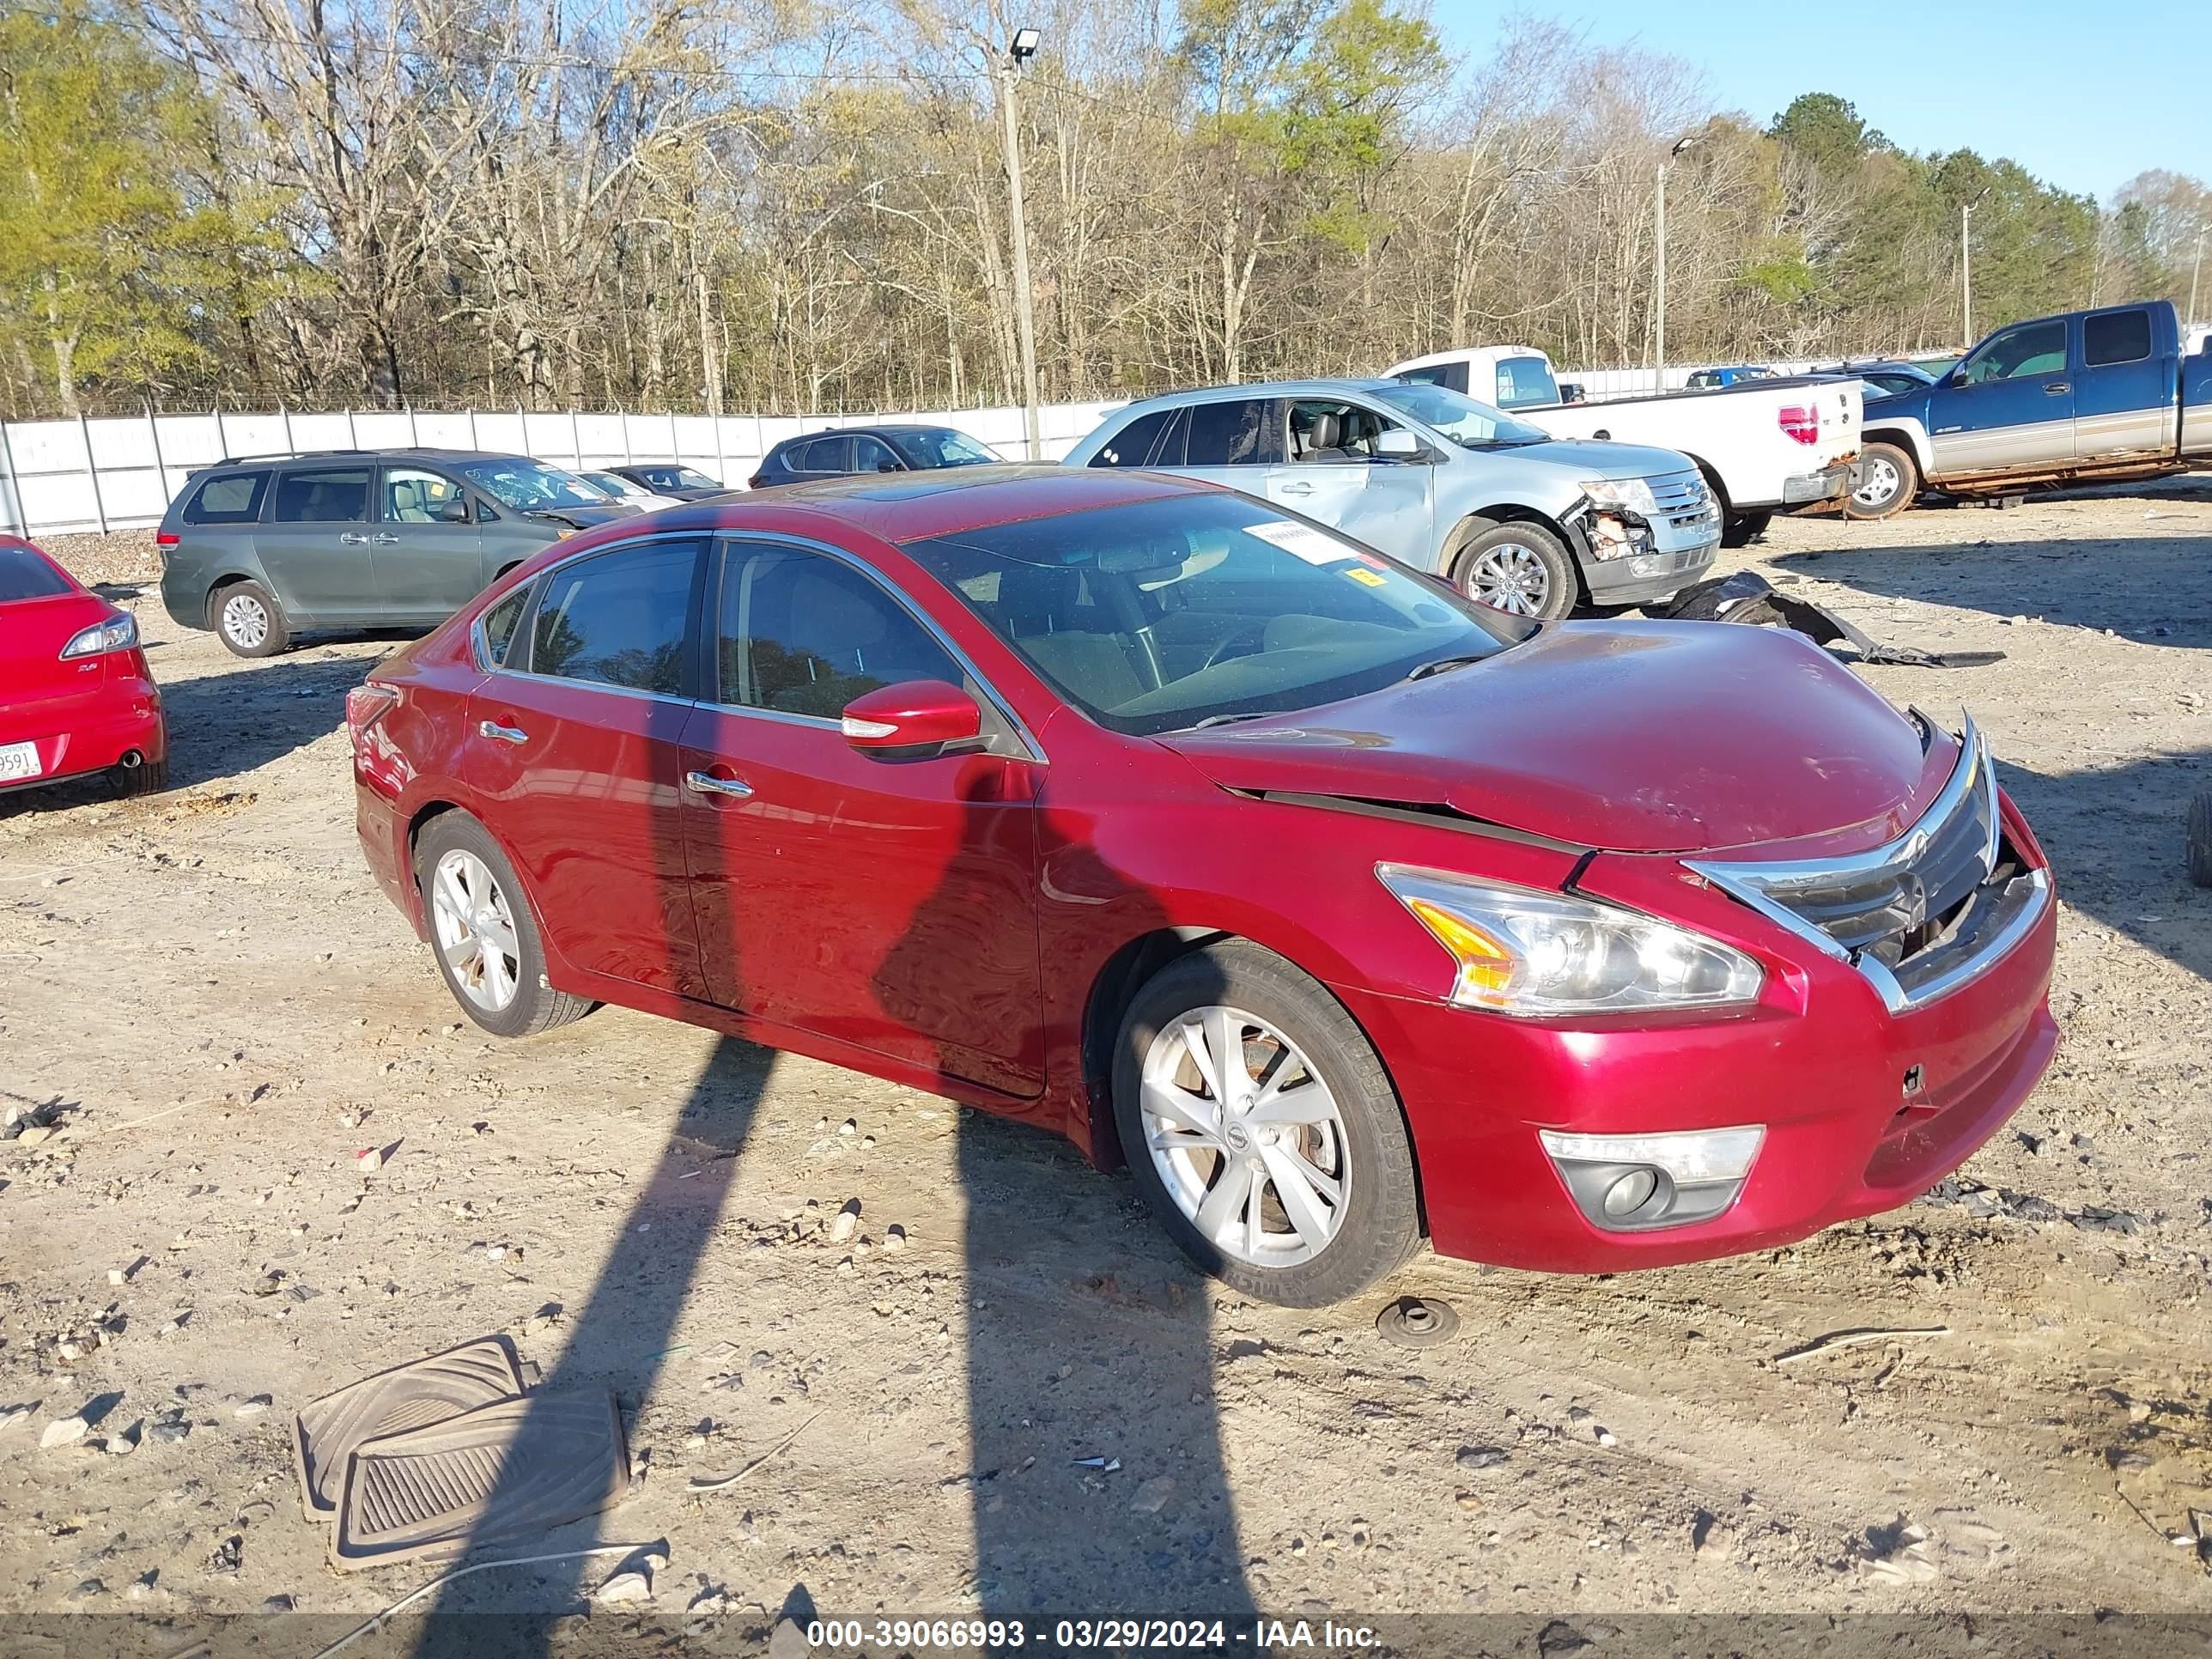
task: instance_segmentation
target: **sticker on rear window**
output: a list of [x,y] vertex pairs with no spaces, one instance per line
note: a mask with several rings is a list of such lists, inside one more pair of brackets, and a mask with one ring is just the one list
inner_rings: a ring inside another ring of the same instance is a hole
[[1352,560],[1358,556],[1354,552],[1311,526],[1280,520],[1246,527],[1248,532],[1310,564],[1322,565]]

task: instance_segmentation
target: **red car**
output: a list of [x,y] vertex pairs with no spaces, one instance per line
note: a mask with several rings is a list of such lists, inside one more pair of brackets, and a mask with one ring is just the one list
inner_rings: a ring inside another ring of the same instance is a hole
[[0,792],[42,786],[71,777],[103,771],[125,793],[159,791],[167,782],[166,735],[161,699],[141,649],[136,620],[88,591],[36,546],[15,538],[0,537]]
[[361,837],[374,872],[427,939],[464,1011],[489,1031],[522,1036],[611,1000],[805,1054],[1061,1131],[1103,1167],[1125,1160],[1170,1232],[1200,1265],[1254,1296],[1314,1305],[1371,1286],[1427,1238],[1443,1254],[1541,1269],[1608,1272],[1769,1248],[1911,1199],[1958,1164],[2016,1109],[2051,1060],[2054,896],[2046,861],[1976,735],[1899,714],[1808,640],[1726,623],[1540,623],[1494,612],[1302,518],[1204,483],[1126,472],[997,467],[811,485],[611,525],[561,543],[376,671],[349,700]]

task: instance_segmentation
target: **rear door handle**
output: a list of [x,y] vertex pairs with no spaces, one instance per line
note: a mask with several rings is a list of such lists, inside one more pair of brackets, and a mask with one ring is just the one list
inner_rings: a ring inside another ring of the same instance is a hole
[[1282,486],[1282,493],[1287,495],[1308,495],[1312,492],[1312,487],[1310,483],[1300,482],[1291,482]]
[[685,773],[684,782],[686,788],[695,793],[722,795],[738,799],[748,799],[755,793],[750,785],[737,778],[721,778],[705,772],[694,770]]
[[396,544],[401,540],[397,535],[386,532],[379,532],[370,538],[374,544],[380,545]]
[[2069,383],[2064,381],[2048,383],[2045,388],[2046,395],[2059,395],[2069,392],[2070,388]]
[[478,730],[480,737],[518,745],[526,744],[529,739],[527,732],[520,728],[501,725],[489,720],[479,722]]
[[338,538],[342,544],[351,545],[368,545],[370,538],[366,534],[355,532],[342,532]]

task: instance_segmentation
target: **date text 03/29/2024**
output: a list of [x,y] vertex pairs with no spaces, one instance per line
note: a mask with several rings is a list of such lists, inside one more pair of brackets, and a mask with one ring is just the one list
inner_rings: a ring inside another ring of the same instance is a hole
[[985,1620],[836,1620],[811,1621],[805,1631],[809,1647],[836,1652],[864,1653],[871,1645],[915,1650],[930,1649],[1003,1650],[1034,1644],[1060,1650],[1093,1649],[1222,1651],[1235,1648],[1257,1652],[1297,1650],[1322,1653],[1354,1652],[1374,1646],[1378,1638],[1371,1627],[1331,1620],[1245,1620],[1121,1618],[1062,1619],[1049,1622],[998,1618]]

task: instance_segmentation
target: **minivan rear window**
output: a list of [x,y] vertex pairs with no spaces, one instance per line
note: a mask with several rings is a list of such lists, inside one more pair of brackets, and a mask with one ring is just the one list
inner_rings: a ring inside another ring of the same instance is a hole
[[71,592],[71,588],[45,559],[24,547],[0,545],[0,603],[58,596]]
[[255,522],[258,520],[270,474],[266,470],[217,476],[203,482],[186,505],[182,516],[185,523],[197,525]]

